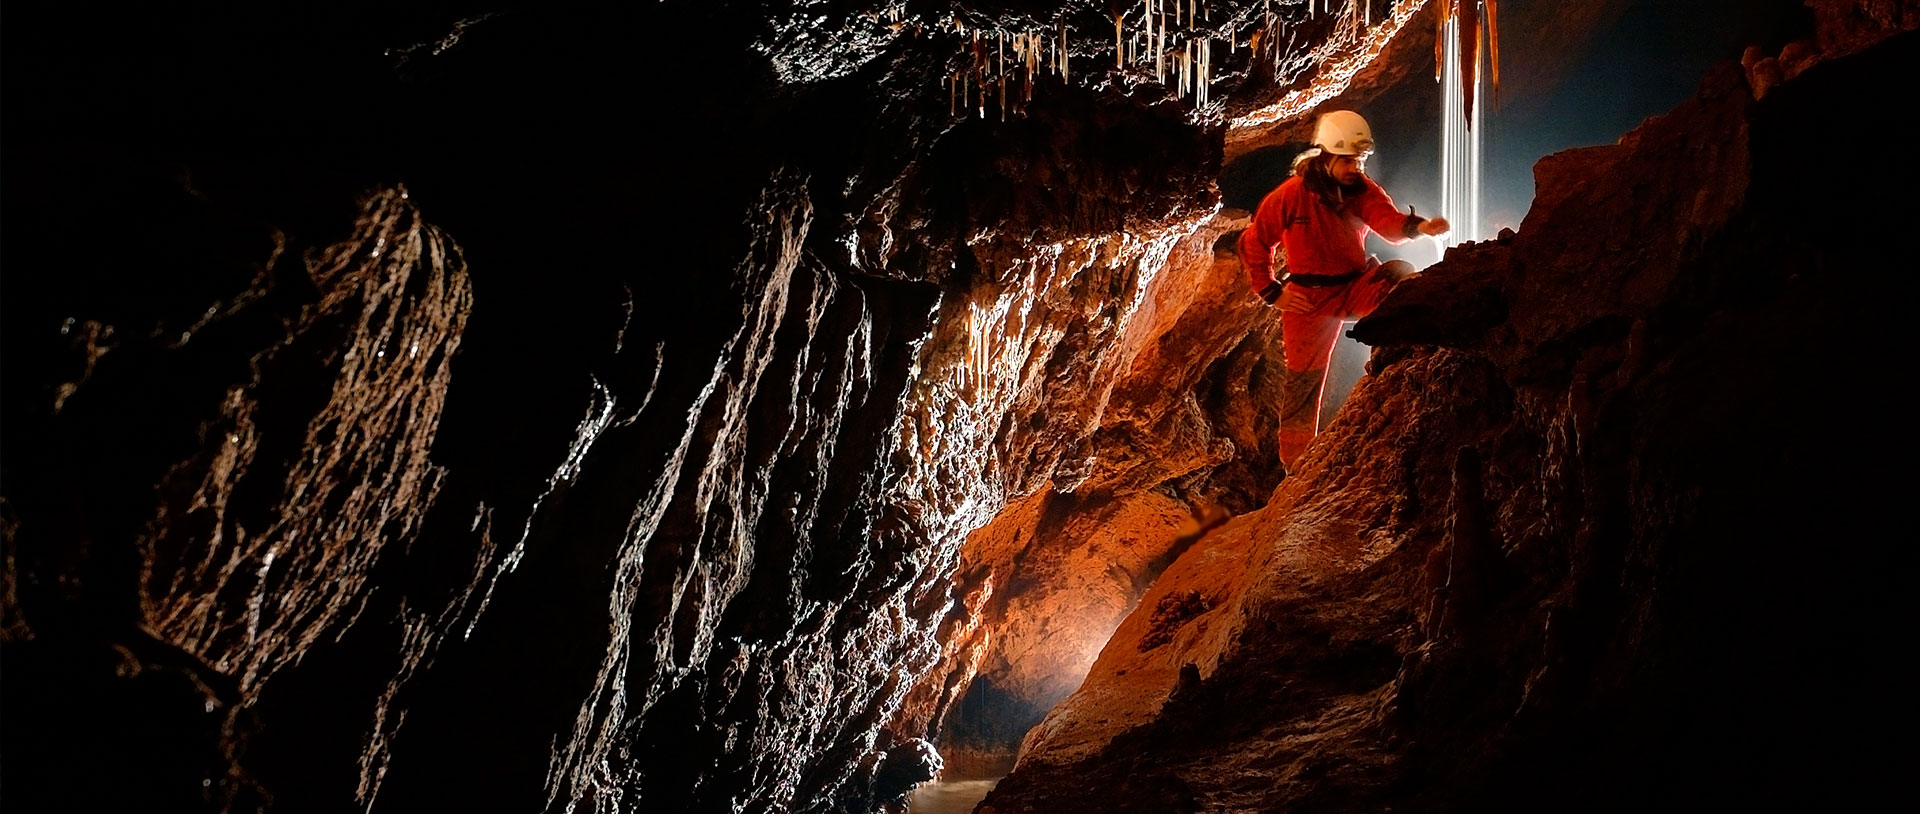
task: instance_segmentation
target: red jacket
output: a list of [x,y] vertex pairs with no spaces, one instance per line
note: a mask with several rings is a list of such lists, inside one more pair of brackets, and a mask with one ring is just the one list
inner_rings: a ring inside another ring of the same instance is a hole
[[1363,175],[1364,192],[1346,200],[1339,212],[1330,209],[1308,190],[1300,176],[1291,177],[1263,199],[1250,227],[1244,231],[1239,242],[1240,256],[1255,293],[1272,283],[1272,253],[1276,244],[1285,248],[1287,269],[1293,274],[1336,275],[1366,270],[1369,258],[1364,248],[1364,235],[1369,228],[1391,243],[1401,243],[1418,234],[1417,227],[1424,219],[1398,210],[1386,192],[1370,178]]

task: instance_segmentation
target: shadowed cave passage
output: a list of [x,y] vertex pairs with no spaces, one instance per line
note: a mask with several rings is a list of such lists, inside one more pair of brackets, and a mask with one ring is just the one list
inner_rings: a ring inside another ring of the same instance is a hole
[[[1830,166],[1807,158],[1836,109],[1870,132],[1904,133],[1898,79],[1915,74],[1914,2],[1783,0],[1749,16],[1704,3],[1673,38],[1731,43],[1659,106],[1528,167],[1536,198],[1518,234],[1457,249],[1355,328],[1369,369],[1292,476],[1275,465],[1280,336],[1223,241],[1244,225],[1242,158],[1302,143],[1317,109],[1360,108],[1390,137],[1381,180],[1424,212],[1411,142],[1429,125],[1436,3],[1124,5],[1119,35],[1104,3],[667,3],[341,3],[297,11],[234,3],[121,11],[25,1],[5,7],[0,429],[0,809],[27,810],[875,812],[894,809],[945,753],[956,774],[1024,753],[985,802],[996,812],[1651,810],[1860,808],[1897,794],[1913,717],[1897,645],[1914,614],[1901,480],[1876,474],[1909,455],[1897,361],[1914,350],[1899,319],[1862,318],[1861,297],[1907,301],[1915,283],[1882,247],[1903,229],[1913,156],[1891,150],[1837,219]],[[1500,3],[1503,51],[1514,113],[1612,20],[1664,3]],[[1148,33],[1194,42],[1208,62],[1163,63]]]

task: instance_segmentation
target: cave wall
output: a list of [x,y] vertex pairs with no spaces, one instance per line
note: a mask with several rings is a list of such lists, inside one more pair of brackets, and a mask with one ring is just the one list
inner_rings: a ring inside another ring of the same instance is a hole
[[[1817,8],[1821,41],[1850,43],[1813,59],[1799,51],[1792,79],[1726,63],[1703,80],[1697,98],[1608,145],[1550,156],[1536,167],[1537,201],[1517,234],[1462,248],[1399,290],[1352,334],[1376,348],[1367,378],[1273,501],[1203,539],[1168,569],[1112,637],[1084,684],[1027,737],[1016,770],[990,794],[981,811],[1768,810],[1868,807],[1894,793],[1915,709],[1897,696],[1901,670],[1883,645],[1912,617],[1911,554],[1894,539],[1903,522],[1880,462],[1911,446],[1887,433],[1899,386],[1877,360],[1911,353],[1913,337],[1858,308],[1856,284],[1905,300],[1914,282],[1886,262],[1878,237],[1899,228],[1897,196],[1915,176],[1910,157],[1889,155],[1871,182],[1820,160],[1818,129],[1843,109],[1869,130],[1896,127],[1885,80],[1914,71],[1913,12],[1869,3]],[[1860,204],[1836,216],[1831,192],[1842,187]]]
[[[1241,119],[1288,126],[1368,77],[1426,2],[1375,3],[1371,29],[1292,3],[1225,2],[1171,28],[1230,38],[1206,106],[1140,59],[1114,72],[1112,19],[1103,3],[970,3],[937,8],[813,2],[343,5],[293,10],[222,4],[101,14],[63,4],[9,3],[5,36],[4,439],[0,616],[7,763],[6,806],[312,811],[383,809],[873,811],[925,776],[977,677],[1035,714],[1085,669],[1107,627],[1171,653],[1185,620],[1227,601],[1180,566],[1260,538],[1206,528],[1271,496],[1273,329],[1217,246],[1240,222],[1213,187]],[[1007,70],[1005,32],[1063,36],[1071,72]],[[1823,18],[1901,23],[1904,6],[1825,3]],[[1423,361],[1443,383],[1487,366],[1452,358]],[[1412,517],[1453,487],[1425,483]],[[1356,663],[1376,670],[1383,649],[1365,645]],[[1357,562],[1401,551],[1370,541]]]
[[[1187,294],[1163,284],[1212,265],[1222,117],[1271,104],[1282,91],[1243,53],[1223,59],[1221,102],[1201,109],[1139,63],[1109,75],[1111,20],[1097,4],[985,4],[907,15],[896,4],[651,3],[643,7],[461,3],[274,10],[229,3],[100,15],[59,3],[7,8],[5,591],[6,762],[6,805],[306,811],[464,807],[513,810],[872,810],[924,774],[940,708],[911,701],[969,624],[954,579],[966,536],[1012,500],[1089,485],[1130,494],[1174,481],[1176,498],[1260,493],[1260,475],[1233,466],[1224,437],[1258,444],[1258,418],[1155,402],[1255,378],[1253,346],[1219,369],[1202,354],[1241,345],[1232,323],[1200,332],[1170,324]],[[1300,50],[1267,49],[1318,100],[1345,79],[1315,74],[1309,48],[1336,33],[1334,18],[1281,8]],[[1075,74],[1006,72],[1002,30],[1060,31]],[[1178,465],[1111,463],[1117,437],[1179,424],[1200,444]],[[1227,37],[1284,19],[1239,2],[1175,25]],[[1162,383],[1138,363],[1148,342],[1188,334],[1178,376]],[[1007,77],[970,114],[951,87]],[[1154,570],[1144,566],[1105,600],[1114,618]],[[1349,31],[1321,56],[1378,45]],[[1210,289],[1243,326],[1252,312]]]

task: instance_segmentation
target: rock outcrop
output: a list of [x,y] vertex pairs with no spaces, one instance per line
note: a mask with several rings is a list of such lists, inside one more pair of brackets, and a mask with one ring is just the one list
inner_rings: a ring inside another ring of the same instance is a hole
[[1369,372],[1326,435],[1262,510],[1237,518],[1176,560],[1114,634],[1083,685],[1029,735],[1016,770],[990,794],[981,811],[1137,811],[1632,810],[1859,808],[1893,793],[1913,705],[1899,699],[1900,663],[1888,649],[1907,617],[1912,555],[1888,532],[1902,524],[1884,458],[1911,446],[1884,431],[1902,389],[1879,360],[1911,354],[1916,342],[1903,327],[1860,310],[1862,288],[1904,302],[1916,286],[1878,247],[1904,220],[1896,196],[1914,177],[1915,161],[1894,155],[1871,178],[1816,161],[1819,124],[1842,108],[1869,132],[1899,127],[1878,78],[1914,72],[1920,45],[1910,32],[1806,70],[1761,94],[1731,64],[1705,78],[1696,99],[1609,145],[1550,156],[1538,165],[1536,204],[1518,233],[1463,248],[1403,287],[1352,333],[1377,348]]

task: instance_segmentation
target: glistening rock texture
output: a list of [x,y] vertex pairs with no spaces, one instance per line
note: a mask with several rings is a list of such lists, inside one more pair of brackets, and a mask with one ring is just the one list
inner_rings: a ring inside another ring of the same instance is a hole
[[1127,327],[1100,351],[1110,367],[1077,390],[1048,392],[1016,439],[1085,426],[1071,459],[1081,465],[1059,473],[1039,491],[1020,498],[967,538],[956,579],[967,605],[953,619],[942,670],[929,677],[922,694],[936,690],[939,696],[910,704],[900,728],[939,734],[953,775],[985,773],[1010,760],[1023,732],[1078,683],[1112,629],[1184,544],[1192,544],[1202,525],[1257,506],[1281,475],[1274,447],[1280,377],[1278,331],[1258,301],[1248,296],[1234,257],[1213,248],[1245,219],[1222,212],[1175,245]]
[[[1822,124],[1844,109],[1868,132],[1898,128],[1882,82],[1920,67],[1920,42],[1911,32],[1807,69],[1760,99],[1738,68],[1727,64],[1704,80],[1697,98],[1611,145],[1551,156],[1538,166],[1539,198],[1518,234],[1463,249],[1405,286],[1353,333],[1381,349],[1339,419],[1263,510],[1238,518],[1175,561],[1114,635],[1083,686],[1030,735],[1016,770],[991,793],[982,811],[1785,810],[1868,807],[1893,794],[1915,716],[1893,648],[1913,611],[1913,552],[1898,541],[1900,484],[1883,461],[1911,454],[1911,443],[1885,434],[1904,389],[1879,361],[1915,352],[1911,331],[1863,311],[1862,291],[1899,303],[1916,294],[1912,277],[1877,248],[1906,218],[1896,196],[1916,179],[1912,156],[1892,156],[1871,178],[1806,160]],[[1900,16],[1863,17],[1884,37]],[[1860,41],[1831,31],[1821,41]]]
[[[1423,3],[1407,0],[1328,15],[1301,2],[1110,6],[1076,3],[902,3],[391,4],[350,2],[299,12],[234,3],[100,15],[62,3],[10,4],[6,29],[5,600],[6,806],[341,812],[348,809],[872,811],[929,773],[940,708],[923,689],[959,674],[941,660],[968,650],[966,600],[954,581],[966,536],[1013,501],[1062,493],[1178,519],[1199,496],[1248,504],[1272,485],[1261,469],[1262,417],[1226,394],[1259,386],[1266,335],[1245,338],[1255,314],[1228,282],[1184,289],[1212,266],[1224,121],[1278,109],[1295,116],[1339,90]],[[1131,572],[1097,587],[1108,626],[1157,569],[1169,537],[1128,555]],[[1179,457],[1136,448],[1164,428],[1181,439]],[[1188,312],[1232,317],[1203,329],[1174,321]]]

